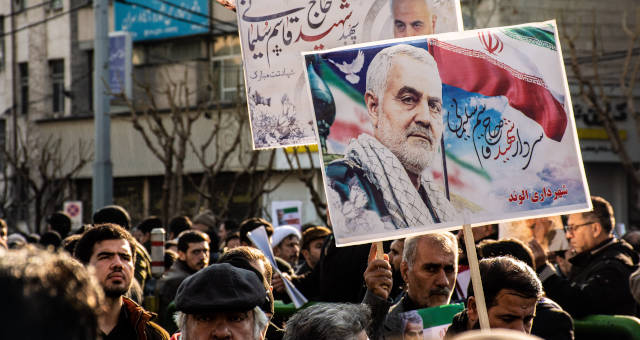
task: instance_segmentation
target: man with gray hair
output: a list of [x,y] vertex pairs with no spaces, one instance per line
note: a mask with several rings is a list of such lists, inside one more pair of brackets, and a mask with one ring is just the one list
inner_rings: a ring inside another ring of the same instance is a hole
[[356,139],[352,139],[345,150],[345,157],[329,163],[326,168],[330,200],[333,204],[331,216],[335,226],[345,226],[348,230],[340,231],[346,235],[367,232],[372,232],[428,225],[452,220],[457,212],[443,193],[442,184],[432,179],[428,170],[440,157],[439,149],[443,132],[442,85],[435,59],[424,49],[405,44],[398,44],[383,49],[373,58],[367,71],[365,101],[373,129],[373,136],[363,133]]
[[224,339],[263,340],[268,326],[268,318],[260,308],[267,300],[267,292],[262,280],[257,274],[249,270],[235,267],[228,263],[219,263],[207,267],[190,276],[181,283],[176,296],[175,303],[177,311],[175,318],[181,332],[179,339],[186,340]]
[[335,339],[348,340],[364,340],[368,339],[365,331],[370,321],[369,317],[370,313],[367,306],[359,304],[350,304],[320,303],[301,310],[296,313],[286,322],[285,333],[283,340],[304,340],[308,339],[321,340],[331,340]]
[[368,332],[371,339],[381,339],[383,334],[393,333],[394,324],[398,314],[419,309],[449,304],[455,284],[458,264],[458,246],[455,236],[448,232],[441,232],[406,238],[401,265],[401,273],[406,285],[406,293],[396,305],[391,306],[392,302],[389,297],[392,285],[392,276],[391,267],[387,260],[374,260],[375,252],[373,245],[369,263],[364,275],[367,291],[363,302],[371,307],[373,322]]
[[437,18],[427,0],[391,0],[391,8],[392,12],[395,38],[433,34],[435,31],[436,20]]

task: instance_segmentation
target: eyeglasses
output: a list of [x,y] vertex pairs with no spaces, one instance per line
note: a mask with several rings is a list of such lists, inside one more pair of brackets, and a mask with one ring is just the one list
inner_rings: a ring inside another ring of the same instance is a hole
[[565,233],[573,233],[580,227],[588,225],[595,223],[597,223],[596,221],[593,221],[589,222],[577,225],[569,225],[563,226]]

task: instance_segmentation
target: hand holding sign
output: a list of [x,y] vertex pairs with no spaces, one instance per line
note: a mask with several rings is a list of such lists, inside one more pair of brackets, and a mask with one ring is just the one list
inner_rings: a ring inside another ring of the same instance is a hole
[[384,259],[376,259],[376,253],[379,244],[376,242],[371,245],[368,261],[368,266],[364,273],[364,277],[367,288],[377,296],[385,300],[389,297],[393,284],[391,267],[389,263],[389,259],[388,255],[384,254]]

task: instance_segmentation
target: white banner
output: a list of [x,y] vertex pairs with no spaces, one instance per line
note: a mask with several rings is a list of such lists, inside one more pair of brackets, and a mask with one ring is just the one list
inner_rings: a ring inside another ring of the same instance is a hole
[[[391,0],[312,0],[306,1],[294,0],[264,1],[238,0],[237,5],[238,24],[243,56],[245,80],[253,143],[255,149],[311,144],[316,143],[313,113],[305,91],[307,83],[301,63],[300,52],[326,49],[358,43],[392,38],[396,36],[430,34],[436,32],[447,32],[463,30],[459,0],[394,0],[393,11]],[[346,72],[355,72],[359,65],[343,65]]]

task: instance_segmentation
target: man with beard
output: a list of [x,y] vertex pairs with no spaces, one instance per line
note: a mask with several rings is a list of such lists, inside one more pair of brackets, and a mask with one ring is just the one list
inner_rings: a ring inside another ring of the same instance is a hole
[[433,34],[435,30],[436,17],[426,0],[392,0],[391,5],[394,24],[394,38]]
[[401,270],[401,265],[403,253],[404,245],[404,239],[396,239],[391,243],[390,248],[388,255],[393,274],[393,286],[389,296],[393,299],[394,303],[401,297],[404,290],[404,281],[402,277]]
[[369,264],[364,274],[365,282],[367,289],[363,302],[371,307],[373,321],[368,331],[369,336],[372,340],[381,339],[383,335],[393,334],[395,327],[402,313],[423,308],[445,305],[450,302],[457,273],[458,257],[458,245],[454,235],[448,232],[441,232],[406,238],[405,242],[400,270],[406,286],[406,292],[398,302],[392,306],[393,302],[389,297],[393,285],[391,267],[387,260],[375,260],[375,244],[371,249]]
[[78,242],[74,254],[79,261],[94,268],[93,274],[103,288],[105,295],[105,300],[102,313],[97,320],[102,340],[116,339],[120,340],[135,339],[169,339],[169,334],[158,325],[150,321],[153,315],[148,312],[131,300],[123,296],[131,287],[133,275],[135,256],[135,239],[124,229],[118,225],[106,223],[97,225],[85,232]]
[[184,279],[205,267],[209,264],[209,238],[207,234],[197,230],[185,230],[178,237],[178,259],[169,270],[161,277],[156,286],[156,295],[158,296],[159,304],[158,312],[160,317],[159,322],[165,328],[170,329],[170,323],[171,319],[167,313],[167,308],[173,300],[180,285]]
[[428,225],[452,220],[457,212],[445,196],[441,184],[431,178],[429,168],[441,158],[439,151],[443,130],[442,85],[435,60],[426,50],[405,44],[398,44],[381,50],[372,60],[367,70],[365,102],[373,128],[373,136],[363,133],[349,143],[345,150],[345,157],[329,163],[326,168],[329,202],[332,202],[331,217],[335,228],[346,228],[339,234],[350,235]]

